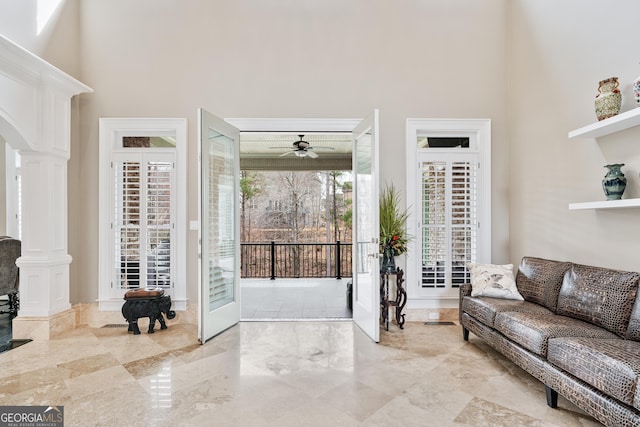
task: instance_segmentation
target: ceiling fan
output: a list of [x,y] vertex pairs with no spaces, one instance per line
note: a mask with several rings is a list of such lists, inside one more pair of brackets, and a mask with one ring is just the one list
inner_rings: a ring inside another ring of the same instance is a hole
[[[299,157],[304,157],[317,158],[318,154],[314,150],[319,150],[331,151],[335,149],[332,147],[322,147],[320,146],[312,147],[309,142],[303,140],[304,135],[297,135],[300,139],[293,142],[292,148],[279,156],[279,157],[283,157],[293,153],[294,154]],[[282,148],[280,147],[270,147],[273,148]]]

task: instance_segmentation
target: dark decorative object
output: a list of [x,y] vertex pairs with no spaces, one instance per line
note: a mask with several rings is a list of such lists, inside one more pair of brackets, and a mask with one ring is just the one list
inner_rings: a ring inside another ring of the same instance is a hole
[[[407,297],[406,292],[403,286],[404,278],[403,279],[404,272],[399,267],[393,271],[386,271],[381,273],[380,301],[381,307],[381,321],[388,332],[389,328],[389,307],[395,307],[395,320],[401,330],[405,322],[405,314],[401,313],[407,301]],[[395,298],[391,299],[389,288],[390,284],[389,280],[391,275],[396,275],[396,281]]]
[[387,272],[393,273],[396,270],[395,257],[395,250],[391,246],[387,246],[383,248],[383,254],[380,272],[382,273]]
[[620,111],[622,98],[620,91],[618,88],[619,82],[617,77],[612,77],[607,79],[606,79],[599,82],[598,93],[595,100],[595,110],[597,118],[600,121],[617,115]]
[[621,199],[626,187],[627,180],[620,168],[625,164],[611,164],[604,166],[609,169],[602,182],[603,189],[606,196],[607,200],[617,200]]
[[0,295],[8,295],[8,302],[1,305],[8,306],[8,310],[0,309],[0,314],[8,313],[12,316],[16,316],[19,309],[19,269],[16,264],[16,260],[21,256],[21,241],[7,236],[2,236],[0,239]]
[[353,280],[349,280],[347,283],[346,288],[346,301],[347,307],[351,312],[353,308]]
[[132,332],[137,336],[140,332],[137,322],[140,317],[149,317],[149,323],[148,334],[154,333],[155,321],[158,320],[162,329],[167,329],[163,314],[170,320],[176,317],[175,311],[171,310],[171,301],[170,296],[164,294],[164,290],[149,290],[139,289],[130,291],[125,294],[125,303],[122,308],[122,313],[129,324],[128,332]]

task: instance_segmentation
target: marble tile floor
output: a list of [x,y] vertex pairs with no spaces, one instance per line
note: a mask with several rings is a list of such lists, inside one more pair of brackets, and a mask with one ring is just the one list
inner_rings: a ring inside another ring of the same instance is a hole
[[388,332],[382,331],[380,344],[373,343],[350,321],[314,322],[282,322],[242,322],[201,346],[196,341],[196,326],[178,323],[153,334],[128,335],[125,328],[79,328],[57,339],[32,342],[0,355],[0,405],[64,405],[65,426],[385,426],[568,426],[583,427],[600,425],[563,398],[559,398],[559,409],[547,408],[543,385],[472,335],[469,342],[463,342],[459,326],[428,326],[421,322],[407,322],[403,331],[393,325]]
[[292,319],[347,319],[352,317],[352,312],[347,308],[346,293],[346,285],[350,278],[337,279],[323,278],[321,279],[241,279],[240,283],[241,297],[241,319],[245,320]]

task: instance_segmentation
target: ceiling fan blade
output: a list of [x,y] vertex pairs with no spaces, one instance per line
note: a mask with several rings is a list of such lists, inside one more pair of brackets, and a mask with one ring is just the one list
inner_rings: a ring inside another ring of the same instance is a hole
[[324,146],[312,146],[314,147],[309,147],[311,150],[311,148],[317,151],[335,151],[335,149],[334,147]]
[[293,153],[296,151],[294,150],[290,150],[284,153],[279,155],[279,157],[283,157]]
[[318,154],[311,150],[307,150],[306,152],[308,157],[313,158],[317,158],[318,156]]

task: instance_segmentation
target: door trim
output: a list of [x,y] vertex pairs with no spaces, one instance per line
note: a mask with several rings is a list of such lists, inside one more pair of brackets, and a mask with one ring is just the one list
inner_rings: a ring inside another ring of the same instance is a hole
[[240,132],[324,132],[350,132],[359,124],[362,119],[338,119],[306,118],[225,118],[224,120],[240,130]]

